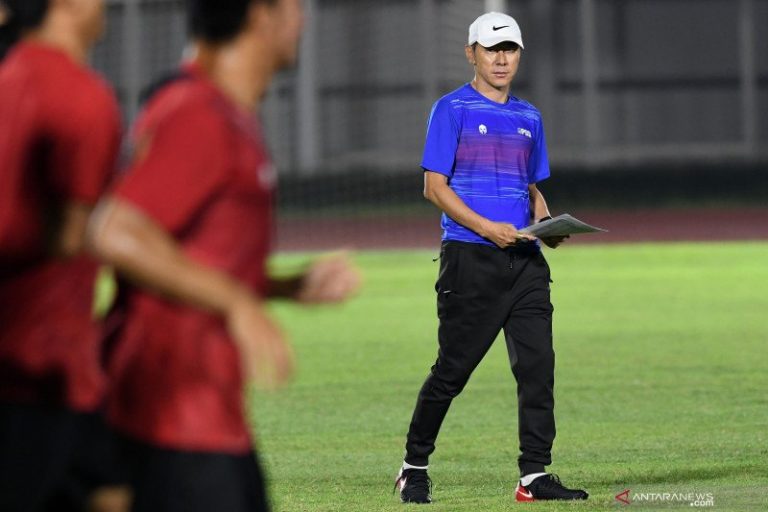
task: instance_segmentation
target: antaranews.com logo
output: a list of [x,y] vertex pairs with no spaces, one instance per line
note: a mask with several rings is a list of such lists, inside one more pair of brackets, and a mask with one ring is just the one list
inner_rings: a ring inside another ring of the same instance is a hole
[[678,490],[671,491],[661,490],[646,490],[635,487],[627,487],[614,494],[614,504],[620,506],[657,506],[661,505],[676,506],[683,506],[699,508],[714,507],[715,503],[714,493],[709,492]]

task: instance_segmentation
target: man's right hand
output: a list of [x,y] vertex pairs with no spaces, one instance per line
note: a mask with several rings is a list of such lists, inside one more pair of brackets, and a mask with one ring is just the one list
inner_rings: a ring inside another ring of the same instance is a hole
[[279,326],[267,315],[263,303],[250,294],[242,293],[231,305],[226,315],[228,330],[240,353],[241,362],[246,379],[255,381],[259,386],[268,389],[274,389],[285,383],[293,375],[294,365],[293,352]]
[[535,240],[534,236],[517,230],[513,224],[489,221],[483,224],[482,232],[478,233],[485,238],[489,239],[499,247],[503,249],[515,244],[521,240],[530,241]]

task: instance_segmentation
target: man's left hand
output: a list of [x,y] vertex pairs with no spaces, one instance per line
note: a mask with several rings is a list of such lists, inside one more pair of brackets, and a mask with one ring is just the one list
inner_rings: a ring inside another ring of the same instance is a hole
[[563,241],[569,238],[569,234],[565,236],[545,237],[539,239],[548,247],[554,249],[558,247]]

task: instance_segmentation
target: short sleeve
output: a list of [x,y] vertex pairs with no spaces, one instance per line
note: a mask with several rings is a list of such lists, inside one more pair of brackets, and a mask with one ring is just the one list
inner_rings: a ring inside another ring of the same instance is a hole
[[177,232],[189,224],[212,198],[221,190],[228,180],[228,168],[229,156],[226,129],[220,117],[203,105],[193,105],[187,104],[167,114],[156,123],[142,127],[137,134],[137,146],[135,159],[115,189],[116,196],[133,204],[170,232]]
[[429,118],[426,140],[421,167],[426,170],[442,174],[450,178],[453,174],[454,165],[460,136],[460,125],[453,107],[447,99],[441,99],[434,105]]
[[121,123],[117,104],[112,94],[105,90],[92,95],[75,106],[71,119],[60,119],[50,138],[52,147],[51,161],[56,185],[66,199],[91,205],[96,203],[115,174],[121,136]]
[[529,183],[533,184],[547,179],[550,175],[550,170],[543,124],[540,115],[535,130],[535,136],[534,145],[529,157],[527,170]]

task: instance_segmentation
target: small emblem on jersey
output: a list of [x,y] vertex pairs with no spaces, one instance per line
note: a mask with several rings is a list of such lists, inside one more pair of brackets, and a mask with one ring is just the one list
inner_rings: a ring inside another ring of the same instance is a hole
[[479,132],[484,135],[487,134],[487,128],[484,124],[480,124],[478,130],[479,128]]
[[526,129],[522,128],[518,128],[517,132],[519,133],[517,134],[523,135],[529,138],[532,138],[532,135],[530,131]]

